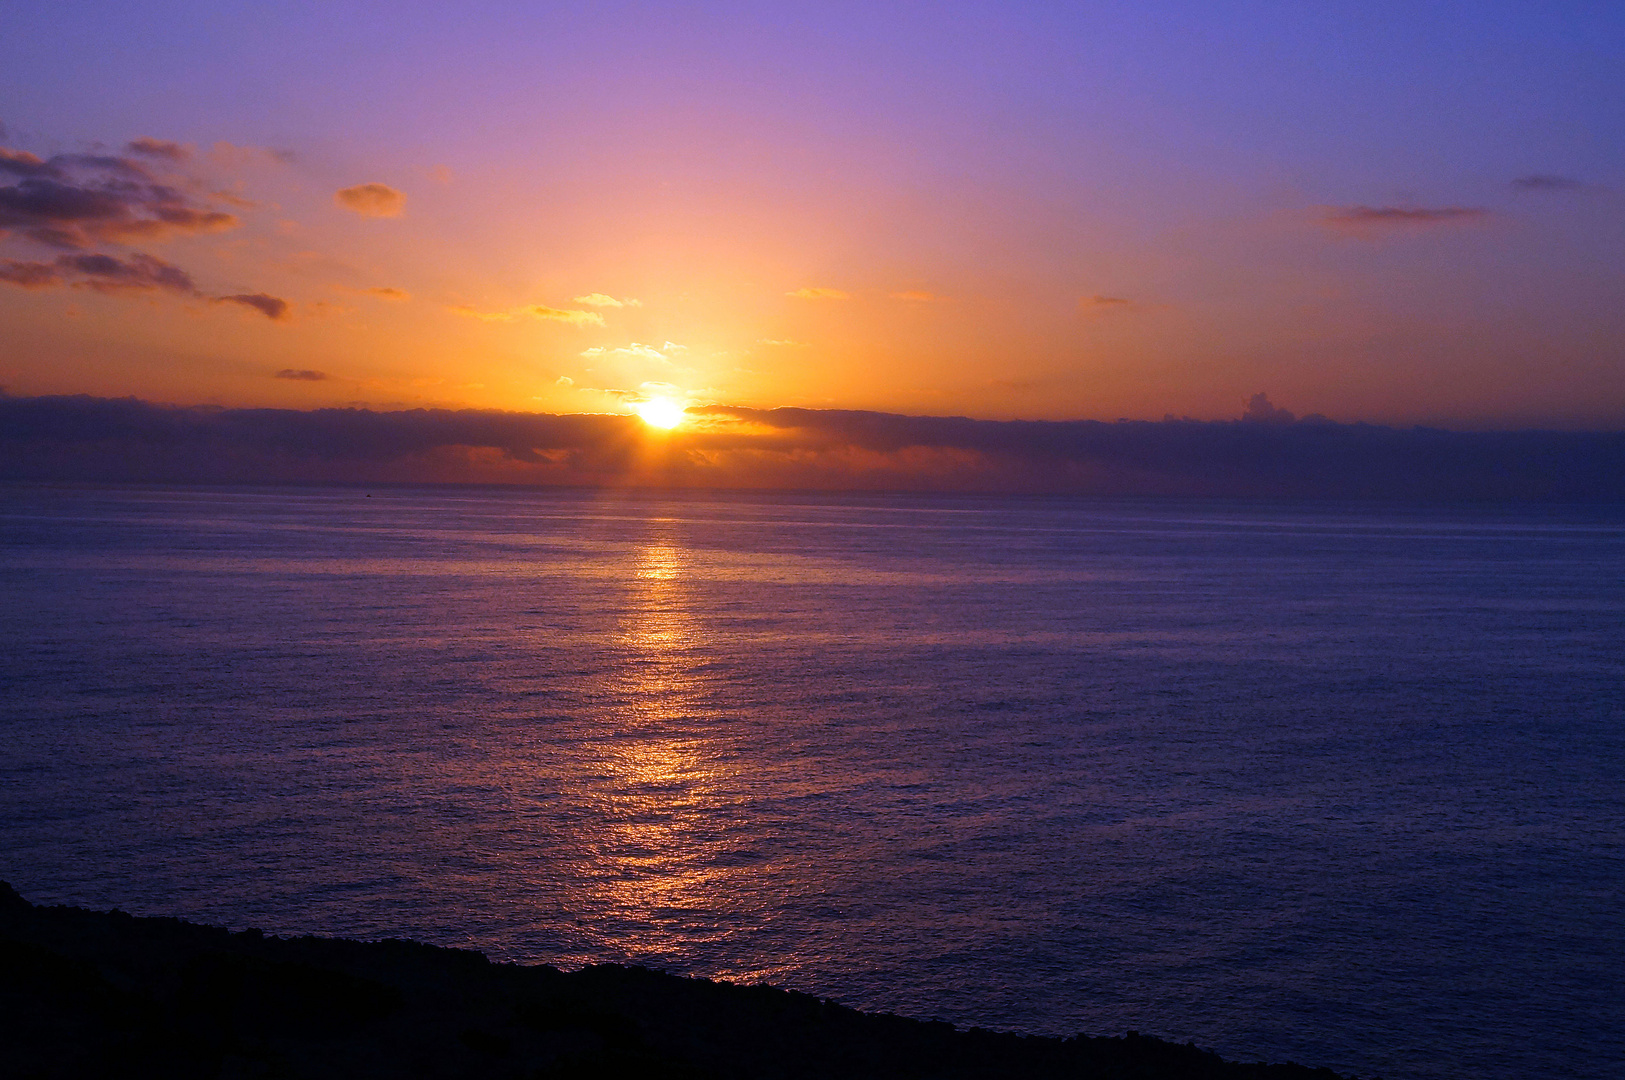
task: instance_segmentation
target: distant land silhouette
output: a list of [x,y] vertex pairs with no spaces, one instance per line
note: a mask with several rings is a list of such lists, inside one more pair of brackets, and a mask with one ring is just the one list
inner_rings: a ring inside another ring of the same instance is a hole
[[0,397],[0,480],[215,483],[436,483],[1012,493],[1130,496],[1588,502],[1625,502],[1625,432],[1463,431],[1336,423],[1314,415],[1300,419],[1258,394],[1234,421],[997,421],[836,410],[693,407],[683,427],[656,435],[636,417],[604,414],[543,414],[482,410],[329,408],[312,410],[164,406],[130,398]]
[[1147,1036],[1051,1038],[1021,1036],[861,1012],[805,994],[665,975],[641,968],[601,965],[567,973],[545,966],[494,965],[479,953],[394,940],[367,943],[311,937],[277,938],[252,930],[236,933],[174,919],[31,905],[0,882],[0,1066],[9,1078],[135,1077],[210,1078],[522,1077],[543,1080],[646,1078],[685,1080],[920,1078],[1072,1078],[1092,1080],[1340,1080],[1333,1071],[1290,1064],[1238,1064],[1197,1048]]

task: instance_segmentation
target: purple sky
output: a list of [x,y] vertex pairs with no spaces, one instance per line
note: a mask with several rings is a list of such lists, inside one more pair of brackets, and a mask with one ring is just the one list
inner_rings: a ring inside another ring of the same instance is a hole
[[[1616,4],[1200,4],[664,5],[63,3],[8,10],[0,47],[0,145],[39,160],[96,149],[134,161],[196,214],[230,214],[229,226],[91,230],[69,246],[14,194],[0,256],[0,381],[14,394],[78,392],[227,405],[429,404],[565,412],[624,411],[643,397],[755,407],[836,407],[1010,418],[1233,416],[1259,390],[1302,414],[1447,426],[1625,427],[1625,9]],[[106,192],[113,175],[63,163],[60,182]],[[404,201],[363,205],[334,195],[369,183]],[[179,144],[174,158],[124,149],[138,137]],[[150,197],[131,214],[174,213]]]

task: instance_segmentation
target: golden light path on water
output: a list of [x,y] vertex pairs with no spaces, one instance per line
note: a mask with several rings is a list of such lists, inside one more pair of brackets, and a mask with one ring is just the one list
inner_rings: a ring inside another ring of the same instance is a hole
[[[738,913],[725,910],[747,890],[730,888],[730,880],[751,869],[727,863],[722,823],[735,817],[724,809],[740,800],[736,755],[715,741],[710,724],[696,723],[706,711],[707,683],[701,646],[707,630],[695,613],[686,576],[688,553],[669,531],[676,523],[654,519],[627,582],[626,616],[614,645],[620,656],[605,688],[604,738],[595,741],[601,775],[599,832],[580,871],[588,883],[582,910],[591,912],[607,947],[624,946],[629,937],[651,955],[680,953],[697,942],[728,937]],[[729,971],[730,978],[750,977],[760,973]]]

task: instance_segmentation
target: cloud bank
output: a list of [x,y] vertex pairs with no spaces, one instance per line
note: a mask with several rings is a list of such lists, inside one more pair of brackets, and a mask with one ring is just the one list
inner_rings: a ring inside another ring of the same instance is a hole
[[556,415],[476,410],[375,411],[185,408],[124,399],[80,397],[0,398],[0,478],[13,480],[217,482],[437,482],[1024,493],[1053,495],[1625,502],[1625,433],[1525,432],[1464,433],[1294,419],[1259,395],[1243,420],[1215,422],[994,421],[828,410],[703,407],[690,409],[691,422],[671,434],[656,434],[635,418],[617,415]]

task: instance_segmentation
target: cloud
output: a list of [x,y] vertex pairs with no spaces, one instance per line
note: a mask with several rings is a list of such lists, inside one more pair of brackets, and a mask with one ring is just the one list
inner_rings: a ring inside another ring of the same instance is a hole
[[905,301],[924,303],[943,302],[946,298],[930,292],[921,290],[909,290],[889,294],[890,298]]
[[184,162],[192,156],[192,148],[175,142],[142,137],[133,140],[126,144],[126,152],[165,160],[175,163]]
[[212,165],[229,170],[237,170],[265,164],[284,166],[294,164],[298,157],[292,150],[250,146],[241,146],[219,140],[211,146],[205,157]]
[[1101,315],[1115,311],[1124,311],[1133,309],[1136,305],[1131,301],[1125,298],[1102,295],[1093,295],[1080,298],[1078,302],[1078,308],[1083,314]]
[[[39,289],[63,286],[88,289],[107,294],[137,291],[165,291],[184,296],[205,297],[189,274],[181,268],[150,255],[136,253],[123,258],[97,253],[63,254],[50,262],[7,260],[0,262],[0,282],[27,289]],[[289,306],[285,300],[262,293],[206,297],[216,303],[235,303],[255,309],[274,321],[287,317]]]
[[1523,191],[1550,192],[1587,192],[1599,189],[1576,178],[1562,175],[1542,174],[1532,174],[1513,179],[1509,184],[1515,189]]
[[[609,357],[623,359],[634,359],[659,362],[670,365],[672,361],[663,350],[650,345],[634,342],[626,346],[613,348],[600,346],[590,348],[579,354],[582,358],[592,358]],[[684,349],[667,341],[665,349]]]
[[1480,221],[1489,217],[1491,212],[1485,208],[1452,206],[1431,208],[1423,207],[1375,207],[1360,205],[1350,207],[1328,208],[1321,221],[1329,227],[1347,230],[1361,230],[1386,227],[1415,229],[1450,224],[1461,224]]
[[543,305],[530,305],[494,312],[483,312],[467,306],[453,306],[451,310],[464,316],[484,321],[510,322],[523,317],[528,317],[546,321],[555,321],[580,326],[605,324],[600,313],[554,308]]
[[[174,408],[129,399],[0,397],[0,480],[467,482],[848,490],[888,490],[1270,498],[1292,497],[1625,502],[1625,433],[1543,432],[1456,432],[1309,421],[994,421],[833,410],[692,406],[686,426],[652,445],[641,421],[622,415],[556,415],[478,410],[256,409]],[[604,391],[626,402],[666,394],[676,388],[649,382],[634,391]]]
[[[113,254],[97,248],[124,247],[137,241],[222,232],[241,224],[236,215],[217,209],[210,200],[251,207],[249,201],[222,191],[200,198],[195,181],[179,187],[135,157],[98,153],[64,153],[45,158],[23,150],[0,147],[0,176],[16,177],[15,182],[0,186],[0,243],[44,246],[66,252],[50,260],[0,260],[0,282],[24,288],[74,287],[105,293],[157,291],[247,305],[276,320],[286,316],[287,302],[260,292],[208,298],[185,269],[146,253]],[[125,153],[174,166],[191,159],[192,149],[175,142],[143,137],[127,143]]]
[[524,314],[540,320],[562,322],[573,325],[603,325],[603,316],[597,313],[553,308],[541,305],[534,305],[521,309]]
[[198,234],[225,231],[241,224],[237,216],[215,208],[176,187],[158,180],[143,164],[127,157],[87,154],[59,154],[45,160],[25,151],[0,148],[0,172],[20,177],[14,184],[0,187],[0,233],[16,230],[23,237],[45,246],[71,250],[86,250],[103,243],[123,244],[135,240],[153,240],[176,234]]
[[274,377],[278,379],[298,381],[326,381],[332,377],[321,371],[306,369],[283,369],[276,372]]
[[764,345],[774,347],[809,347],[811,343],[801,341],[786,339],[776,339],[764,338],[759,340],[758,343]]
[[41,175],[49,171],[44,161],[30,152],[0,147],[0,172],[10,173],[14,175],[25,176]]
[[583,296],[574,297],[572,302],[597,307],[611,307],[615,308],[628,307],[642,307],[641,301],[629,298],[625,299],[618,299],[603,293],[594,292]]
[[338,205],[365,217],[396,217],[403,212],[407,197],[401,192],[387,185],[375,182],[362,184],[338,190],[333,197]]
[[1241,419],[1245,421],[1257,423],[1293,423],[1295,419],[1294,413],[1272,404],[1266,394],[1261,392],[1252,396],[1249,400]]
[[28,289],[49,288],[62,284],[63,278],[58,268],[51,264],[38,262],[21,262],[14,260],[7,260],[0,264],[0,282]]
[[83,253],[62,255],[51,262],[21,262],[8,259],[0,270],[0,281],[26,288],[42,288],[60,285],[70,285],[107,293],[131,290],[164,290],[196,296],[197,289],[191,277],[182,269],[155,257],[138,253],[123,259],[104,254]]
[[258,311],[273,321],[280,321],[286,318],[289,310],[289,304],[283,299],[262,293],[238,294],[215,297],[214,301],[218,303],[232,303],[242,305]]
[[406,290],[390,287],[373,287],[362,290],[367,294],[394,302],[404,302],[410,300],[410,295]]
[[574,380],[570,377],[560,375],[555,381],[555,385],[561,387],[570,387],[574,385]]
[[785,296],[806,300],[850,300],[850,294],[839,289],[819,287],[805,287],[786,293]]

